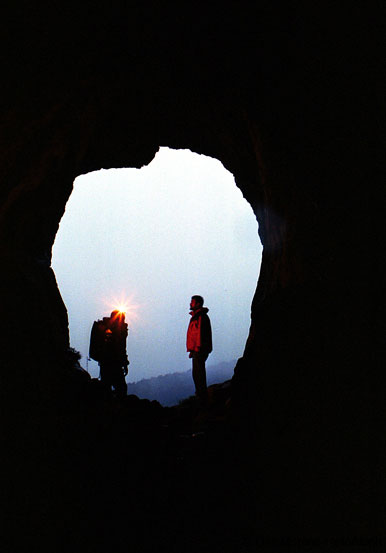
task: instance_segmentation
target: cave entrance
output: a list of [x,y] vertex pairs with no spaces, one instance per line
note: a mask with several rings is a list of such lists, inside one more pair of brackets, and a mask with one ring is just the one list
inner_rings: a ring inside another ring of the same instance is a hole
[[191,367],[185,351],[185,335],[188,322],[190,297],[195,294],[202,295],[209,310],[213,329],[214,350],[208,360],[208,366],[235,360],[242,355],[249,330],[251,304],[259,275],[262,249],[256,219],[250,206],[236,185],[233,176],[218,160],[186,150],[160,149],[152,162],[141,169],[114,169],[97,171],[77,177],[53,246],[52,265],[62,297],[68,311],[71,346],[82,354],[81,364],[94,378],[100,373],[97,363],[87,358],[91,325],[94,320],[108,315],[118,302],[126,302],[129,327],[128,354],[130,361],[128,382],[163,374],[186,371]]

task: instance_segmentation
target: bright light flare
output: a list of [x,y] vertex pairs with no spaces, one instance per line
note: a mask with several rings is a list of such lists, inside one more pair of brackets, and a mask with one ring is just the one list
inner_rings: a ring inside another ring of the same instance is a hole
[[126,321],[129,325],[138,319],[138,315],[137,311],[139,307],[139,305],[133,303],[133,296],[129,296],[128,298],[124,297],[116,298],[112,298],[112,300],[108,300],[104,301],[105,304],[111,312],[116,310],[121,314],[125,314]]

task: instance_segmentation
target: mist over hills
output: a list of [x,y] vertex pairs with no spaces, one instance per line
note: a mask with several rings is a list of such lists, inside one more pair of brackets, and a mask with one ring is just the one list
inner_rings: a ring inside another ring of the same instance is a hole
[[[179,372],[159,376],[141,380],[137,382],[129,382],[127,386],[127,393],[136,395],[141,399],[155,400],[165,407],[176,405],[182,400],[190,396],[194,395],[195,391],[192,377],[191,370]],[[232,378],[237,359],[231,361],[223,362],[206,368],[208,386],[214,384],[223,382]]]

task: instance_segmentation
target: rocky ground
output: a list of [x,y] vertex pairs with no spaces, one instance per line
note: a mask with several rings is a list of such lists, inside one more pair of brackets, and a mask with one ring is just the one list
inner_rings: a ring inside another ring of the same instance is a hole
[[70,406],[58,406],[55,415],[49,419],[41,414],[24,421],[25,432],[14,439],[14,446],[23,455],[15,456],[9,466],[10,479],[5,483],[5,506],[3,518],[6,528],[3,551],[32,550],[69,551],[85,553],[99,551],[233,551],[238,552],[255,550],[254,519],[256,515],[254,487],[251,477],[251,460],[246,453],[246,445],[230,418],[229,382],[211,387],[209,409],[200,411],[193,396],[175,407],[164,408],[159,403],[128,396],[122,401],[104,393],[98,381],[91,381],[83,388],[82,401]]
[[[271,493],[268,501],[263,502],[262,486],[269,485],[261,480],[264,458],[274,462],[275,449],[264,456],[246,413],[241,411],[243,403],[236,399],[231,382],[210,386],[207,411],[200,410],[193,396],[172,407],[163,407],[155,401],[142,400],[132,394],[120,400],[105,392],[98,381],[83,376],[78,387],[71,378],[67,387],[61,382],[57,396],[48,395],[45,402],[31,394],[7,413],[8,426],[3,426],[0,480],[1,488],[1,553],[14,553],[34,551],[56,553],[164,552],[199,553],[259,553],[327,551],[357,553],[363,551],[360,540],[332,540],[319,537],[298,538],[290,522],[285,527],[277,515],[285,492]],[[286,497],[287,504],[291,505],[292,497]],[[283,539],[287,532],[293,537]]]

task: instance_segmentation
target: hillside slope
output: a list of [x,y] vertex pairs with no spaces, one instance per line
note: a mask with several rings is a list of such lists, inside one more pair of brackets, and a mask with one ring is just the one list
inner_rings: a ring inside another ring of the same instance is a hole
[[[182,400],[194,394],[194,386],[190,370],[183,372],[179,372],[141,380],[137,382],[128,382],[128,395],[132,394],[137,396],[141,399],[157,400],[162,406],[171,406],[176,405]],[[232,360],[215,365],[207,367],[207,385],[223,382],[232,378],[236,360]]]

